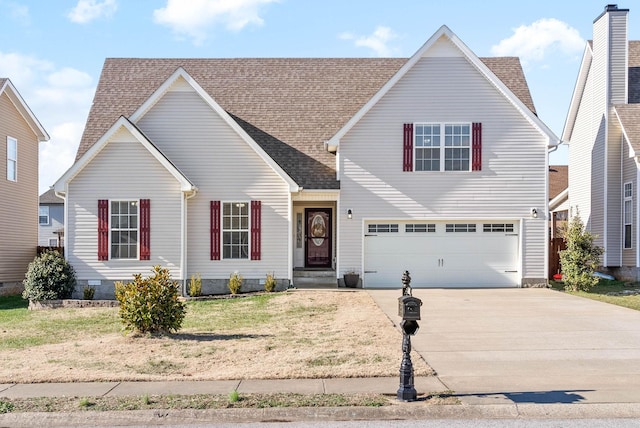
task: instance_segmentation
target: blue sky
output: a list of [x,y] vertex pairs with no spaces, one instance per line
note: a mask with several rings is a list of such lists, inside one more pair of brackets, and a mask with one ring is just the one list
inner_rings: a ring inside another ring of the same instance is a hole
[[[410,57],[444,23],[478,56],[519,56],[523,64],[538,115],[560,137],[586,40],[592,38],[592,22],[604,9],[606,2],[590,0],[573,1],[541,0],[522,2],[495,0],[398,0],[392,1],[334,0],[0,0],[0,77],[9,77],[50,135],[52,140],[40,144],[40,193],[44,192],[72,164],[104,60],[110,57]],[[619,8],[629,8],[629,39],[640,39],[640,8],[635,12],[630,4],[619,3]],[[567,148],[562,148],[551,155],[551,164],[567,164]]]

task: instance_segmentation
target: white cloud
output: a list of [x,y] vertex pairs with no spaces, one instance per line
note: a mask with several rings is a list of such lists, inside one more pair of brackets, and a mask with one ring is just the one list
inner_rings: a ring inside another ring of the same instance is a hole
[[572,58],[580,54],[584,48],[585,42],[576,29],[571,27],[566,23],[553,18],[549,19],[544,18],[534,22],[527,26],[523,25],[514,29],[514,34],[509,38],[502,40],[496,45],[492,46],[491,51],[495,56],[518,56],[524,63],[544,61],[552,52],[559,52]]
[[389,27],[382,26],[378,26],[372,34],[368,36],[357,36],[351,33],[344,33],[340,35],[340,38],[347,40],[354,40],[355,46],[360,47],[366,47],[374,50],[377,56],[382,57],[390,56],[394,50],[389,45],[390,41],[397,39],[398,35],[392,31]]
[[154,21],[158,24],[169,26],[176,34],[185,35],[193,39],[194,45],[202,44],[207,38],[213,25],[222,24],[229,30],[238,31],[251,24],[261,26],[264,21],[259,14],[261,6],[279,1],[277,0],[167,0],[166,6],[153,11]]
[[30,16],[29,9],[27,6],[11,2],[12,3],[5,4],[9,12],[9,16],[15,21],[23,25],[28,25],[30,22]]
[[91,76],[84,72],[71,68],[58,68],[53,63],[18,53],[0,53],[0,76],[10,78],[17,90],[51,137],[50,141],[40,143],[40,194],[45,191],[72,165],[95,89],[95,85]]
[[85,24],[101,17],[111,17],[116,12],[117,8],[116,0],[105,0],[101,1],[97,0],[79,0],[76,6],[69,12],[67,16],[72,22],[80,24]]

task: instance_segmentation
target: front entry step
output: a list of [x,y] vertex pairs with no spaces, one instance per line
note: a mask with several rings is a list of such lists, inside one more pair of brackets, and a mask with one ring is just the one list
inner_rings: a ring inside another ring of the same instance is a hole
[[337,282],[335,270],[331,269],[294,269],[293,276],[293,286],[297,288],[312,288],[316,289],[327,288],[337,288]]

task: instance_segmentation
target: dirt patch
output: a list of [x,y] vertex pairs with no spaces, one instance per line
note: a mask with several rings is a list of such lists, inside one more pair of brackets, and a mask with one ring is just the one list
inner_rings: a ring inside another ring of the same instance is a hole
[[[239,322],[237,327],[205,330],[186,326],[177,334],[157,337],[126,335],[119,333],[107,333],[92,337],[73,335],[59,343],[29,347],[25,349],[0,351],[0,383],[164,380],[270,379],[397,376],[402,356],[400,332],[379,308],[367,293],[362,291],[315,291],[300,290],[282,293],[269,301],[267,310],[272,321],[245,325]],[[432,369],[413,351],[412,356],[415,376],[433,375]],[[117,308],[85,308],[81,311],[104,311],[108,314],[117,314]],[[52,316],[61,310],[47,311]]]

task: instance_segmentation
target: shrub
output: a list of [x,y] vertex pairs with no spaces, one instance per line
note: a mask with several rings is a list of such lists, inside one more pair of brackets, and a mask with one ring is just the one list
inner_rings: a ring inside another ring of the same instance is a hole
[[171,280],[169,270],[156,265],[152,270],[154,275],[144,279],[141,274],[135,274],[133,282],[125,284],[121,282],[115,283],[115,292],[116,298],[120,304],[119,314],[126,330],[136,330],[141,333],[175,332],[181,328],[186,312],[186,306],[179,298],[179,286],[177,282]]
[[192,275],[191,276],[188,287],[188,292],[189,296],[194,297],[200,296],[202,292],[202,285],[201,278],[199,274],[194,275],[196,276]]
[[24,287],[23,298],[32,301],[37,301],[63,299],[70,298],[76,285],[76,278],[74,269],[62,255],[61,253],[55,250],[50,250],[44,252],[38,256],[29,264],[27,273],[23,282]]
[[267,273],[265,283],[265,290],[268,292],[273,292],[275,289],[277,284],[275,275],[272,273]]
[[83,299],[86,300],[93,300],[95,293],[95,289],[94,287],[86,286],[83,289]]
[[243,278],[238,272],[234,272],[234,273],[230,275],[230,278],[228,283],[228,287],[231,294],[239,294],[241,291],[242,286]]
[[599,278],[592,275],[600,263],[600,257],[603,252],[602,248],[594,244],[595,236],[584,229],[584,225],[578,213],[570,221],[565,235],[566,249],[560,252],[560,260],[562,268],[563,280],[565,284],[565,289],[569,291],[587,291],[599,282]]

